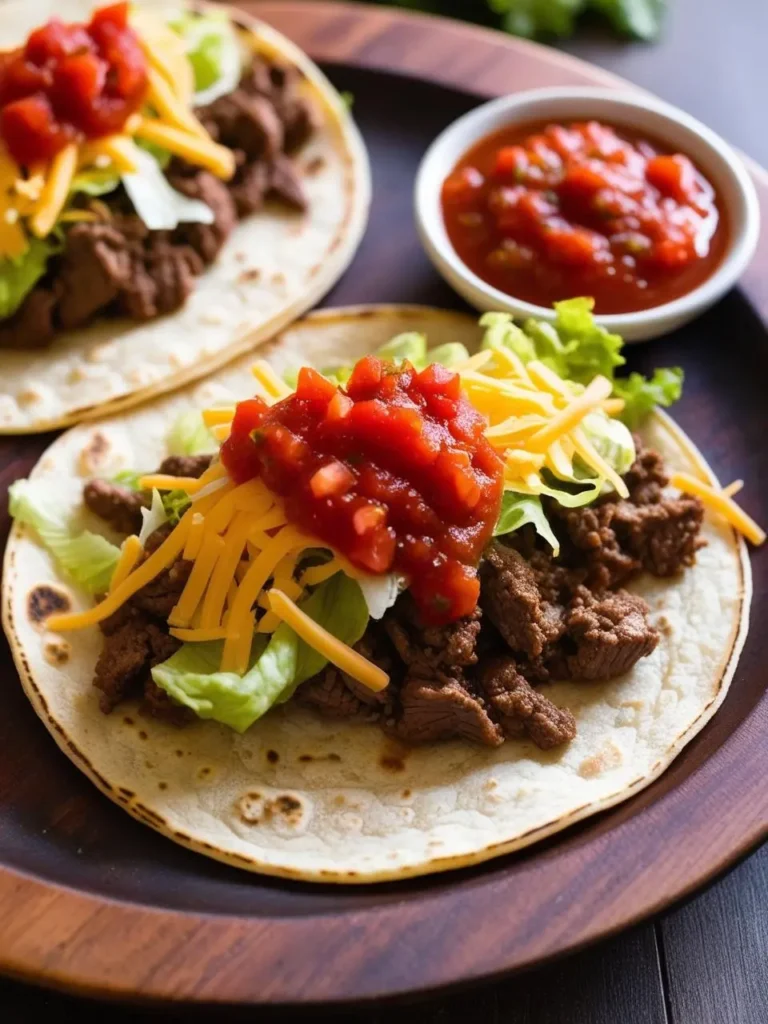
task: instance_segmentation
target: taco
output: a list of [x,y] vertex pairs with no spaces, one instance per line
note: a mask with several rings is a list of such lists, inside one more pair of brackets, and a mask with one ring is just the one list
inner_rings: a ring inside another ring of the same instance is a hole
[[764,536],[724,492],[693,445],[658,407],[679,396],[680,371],[620,377],[621,339],[594,325],[587,299],[561,303],[556,327],[532,321],[519,329],[506,314],[485,314],[479,325],[463,315],[409,306],[316,312],[264,348],[261,362],[245,356],[207,381],[118,417],[75,428],[54,442],[29,477],[11,486],[13,528],[5,560],[3,619],[24,688],[59,745],[100,788],[135,816],[181,844],[248,870],[311,880],[363,882],[441,871],[516,850],[631,796],[658,776],[722,703],[747,631],[751,572],[737,528],[758,543]]
[[0,236],[0,433],[39,431],[114,411],[199,377],[279,330],[321,297],[344,271],[364,231],[371,188],[366,152],[345,103],[308,57],[269,26],[219,5],[179,2],[94,7],[90,0],[12,0],[0,9]]

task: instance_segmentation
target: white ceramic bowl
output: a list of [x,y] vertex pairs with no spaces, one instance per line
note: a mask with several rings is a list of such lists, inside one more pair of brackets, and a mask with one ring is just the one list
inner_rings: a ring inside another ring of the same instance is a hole
[[451,286],[479,310],[503,310],[522,318],[531,316],[552,321],[553,310],[514,298],[487,284],[465,265],[453,248],[445,228],[440,203],[442,183],[465,152],[480,139],[505,126],[547,120],[558,122],[593,119],[626,126],[660,141],[691,158],[713,184],[727,212],[730,235],[729,247],[722,261],[709,278],[683,297],[644,311],[598,316],[598,322],[630,341],[646,340],[664,334],[696,317],[723,296],[734,285],[750,261],[758,241],[760,225],[759,205],[754,186],[739,156],[723,139],[685,112],[645,94],[597,88],[564,87],[523,91],[488,102],[458,119],[439,135],[422,159],[415,186],[415,216],[421,240],[433,264]]

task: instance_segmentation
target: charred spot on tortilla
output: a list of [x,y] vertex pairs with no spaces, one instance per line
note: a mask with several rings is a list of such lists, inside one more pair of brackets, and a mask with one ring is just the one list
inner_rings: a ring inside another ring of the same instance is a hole
[[254,267],[242,270],[238,276],[238,282],[243,283],[256,282],[261,278],[262,274],[261,269]]
[[51,615],[70,611],[72,604],[69,594],[63,589],[56,585],[49,583],[41,583],[32,588],[28,593],[26,605],[28,617],[31,623],[37,627],[42,627]]
[[69,660],[72,649],[71,644],[67,641],[59,637],[47,641],[44,645],[44,655],[47,662],[51,665],[56,667],[60,667],[66,664]]
[[279,753],[273,749],[269,749],[266,753],[266,759],[270,764],[274,764],[278,763],[279,759]]
[[382,755],[379,760],[380,766],[387,771],[394,772],[400,772],[404,771],[406,766],[404,761],[400,756]]
[[133,726],[134,722],[132,718],[128,716],[124,716],[123,720],[124,724],[128,725],[129,726]]
[[306,176],[313,176],[321,171],[326,164],[326,160],[322,155],[318,154],[309,159],[306,163],[304,169]]
[[97,430],[90,437],[80,453],[78,460],[78,470],[81,476],[89,477],[98,475],[103,468],[109,457],[112,447],[110,441],[102,432]]
[[265,797],[258,791],[249,791],[236,802],[236,810],[241,821],[251,825],[279,823],[294,827],[302,823],[307,809],[305,802],[298,794],[283,793],[273,797]]

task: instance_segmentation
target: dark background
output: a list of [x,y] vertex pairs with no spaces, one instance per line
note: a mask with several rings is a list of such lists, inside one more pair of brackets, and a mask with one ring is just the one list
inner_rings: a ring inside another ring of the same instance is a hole
[[[346,1017],[355,1024],[560,1024],[768,1024],[768,847],[763,848],[704,894],[661,918],[566,960],[499,985],[407,1007],[371,1009]],[[768,0],[671,0],[663,40],[653,45],[623,43],[603,32],[597,22],[589,22],[563,48],[635,82],[696,115],[766,167],[768,159]],[[57,1022],[125,1022],[142,1020],[275,1021],[340,1020],[339,1012],[290,1014],[152,1010],[110,1006],[52,994],[15,982],[0,982],[0,1023],[19,1024],[45,1019]],[[472,936],[457,936],[457,941],[471,942]]]

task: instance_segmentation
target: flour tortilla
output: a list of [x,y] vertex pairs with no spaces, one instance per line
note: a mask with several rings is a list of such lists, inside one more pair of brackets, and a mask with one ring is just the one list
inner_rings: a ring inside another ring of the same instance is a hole
[[[370,198],[370,172],[364,144],[341,98],[315,64],[291,42],[265,24],[234,10],[231,17],[253,34],[255,51],[298,67],[306,78],[305,89],[324,113],[324,125],[297,156],[309,200],[308,212],[302,216],[275,203],[239,223],[215,262],[196,280],[195,289],[180,311],[144,324],[104,319],[84,329],[61,333],[50,347],[39,350],[0,350],[0,434],[38,432],[116,412],[206,374],[282,329],[318,301],[340,277],[353,256],[365,228]],[[14,45],[54,14],[66,20],[84,20],[93,0],[13,0],[0,6],[0,49]],[[180,9],[184,1],[143,5]]]
[[[29,618],[29,595],[42,584],[52,584],[80,609],[89,603],[60,580],[52,562],[25,527],[13,526],[5,561],[3,620],[25,691],[61,748],[105,793],[140,820],[187,847],[244,869],[305,880],[356,883],[401,878],[469,865],[523,847],[632,796],[656,778],[711,717],[724,699],[747,631],[752,579],[744,546],[730,528],[707,517],[697,565],[675,580],[642,579],[633,589],[647,599],[662,642],[625,677],[609,683],[561,683],[541,688],[556,702],[574,710],[579,735],[569,746],[545,753],[526,741],[509,741],[494,751],[459,740],[410,750],[385,738],[377,727],[324,720],[290,702],[273,711],[242,736],[209,721],[180,730],[138,716],[134,707],[121,705],[109,718],[101,714],[91,681],[102,638],[96,628],[60,637],[44,631]],[[122,416],[75,428],[55,441],[32,472],[35,479],[56,479],[63,502],[79,507],[84,474],[110,475],[121,469],[154,467],[165,453],[164,435],[181,411],[252,394],[250,354],[203,382]],[[424,330],[432,346],[453,340],[476,346],[480,334],[475,322],[461,315],[422,308],[380,307],[319,312],[296,324],[258,353],[279,371],[308,362],[320,366],[353,360],[404,330]],[[667,416],[657,416],[643,433],[665,455],[670,466],[714,480],[701,455]]]

